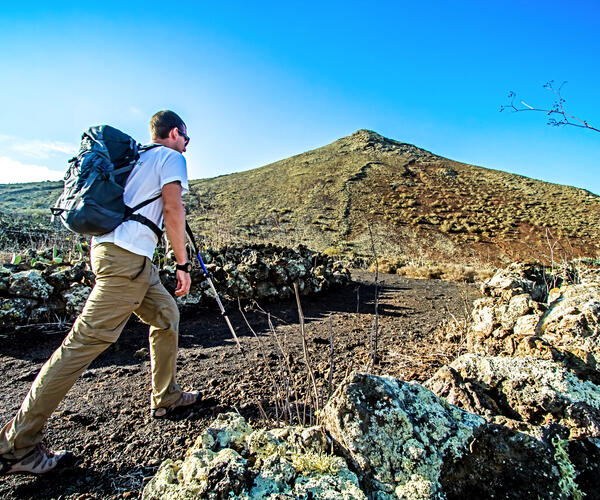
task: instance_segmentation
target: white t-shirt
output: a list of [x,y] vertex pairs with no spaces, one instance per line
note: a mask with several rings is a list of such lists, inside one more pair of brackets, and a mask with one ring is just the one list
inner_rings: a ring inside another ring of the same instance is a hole
[[[182,195],[188,191],[188,183],[186,161],[182,154],[165,146],[160,146],[141,153],[140,158],[130,174],[124,189],[124,201],[127,206],[133,207],[142,202],[160,194],[163,186],[171,182],[180,181],[182,188]],[[133,253],[146,256],[152,259],[158,239],[155,233],[146,225],[136,221],[124,221],[112,232],[92,238],[92,244],[110,242]],[[159,198],[135,212],[148,218],[160,228],[163,223],[163,198]]]

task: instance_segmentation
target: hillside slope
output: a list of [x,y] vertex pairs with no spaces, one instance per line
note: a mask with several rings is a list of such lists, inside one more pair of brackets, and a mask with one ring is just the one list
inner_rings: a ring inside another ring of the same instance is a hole
[[493,262],[527,259],[545,259],[550,253],[547,231],[556,256],[595,255],[598,249],[600,197],[581,189],[543,182],[516,175],[452,161],[411,145],[388,139],[372,131],[361,130],[326,146],[251,171],[192,182],[189,204],[195,229],[215,239],[226,241],[232,237],[251,240],[260,239],[283,243],[305,243],[316,249],[371,254],[370,227],[379,254],[403,255],[410,259],[431,260],[465,258]]
[[[385,138],[372,131],[361,130],[325,146],[252,170],[213,178],[192,181],[186,201],[191,226],[206,237],[208,243],[218,245],[232,241],[267,241],[288,245],[303,243],[314,249],[360,256],[372,255],[370,233],[378,255],[402,255],[410,261],[464,260],[499,263],[516,260],[548,260],[552,252],[555,259],[597,255],[599,248],[600,197],[581,189],[543,182],[521,176],[456,162],[408,144]],[[11,232],[28,226],[39,232],[48,225],[48,210],[59,194],[61,182],[0,185],[0,225],[4,230],[11,225]]]

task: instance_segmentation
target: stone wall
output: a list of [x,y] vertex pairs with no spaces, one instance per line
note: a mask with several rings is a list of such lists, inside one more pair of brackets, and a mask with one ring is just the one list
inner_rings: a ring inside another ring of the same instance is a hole
[[[334,262],[331,258],[302,246],[293,249],[269,245],[253,245],[249,246],[230,246],[217,250],[208,248],[203,254],[207,269],[212,276],[219,295],[225,300],[246,299],[266,300],[292,297],[295,282],[301,294],[311,294],[347,283],[350,278],[349,271],[339,262]],[[31,323],[54,322],[59,320],[72,321],[80,312],[94,284],[94,276],[87,261],[82,259],[69,261],[53,255],[52,249],[41,253],[29,252],[24,254],[18,264],[0,264],[0,331],[7,331],[17,326]],[[214,302],[206,276],[197,262],[193,262],[192,287],[189,296],[176,299],[181,306],[196,306]],[[175,290],[174,263],[168,258],[160,273],[162,283],[171,291]]]

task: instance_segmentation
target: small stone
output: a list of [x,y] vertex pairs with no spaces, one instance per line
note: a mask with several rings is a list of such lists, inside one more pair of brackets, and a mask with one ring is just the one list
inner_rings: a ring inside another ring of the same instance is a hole
[[141,348],[134,353],[134,358],[139,360],[143,360],[149,358],[149,352],[148,348]]

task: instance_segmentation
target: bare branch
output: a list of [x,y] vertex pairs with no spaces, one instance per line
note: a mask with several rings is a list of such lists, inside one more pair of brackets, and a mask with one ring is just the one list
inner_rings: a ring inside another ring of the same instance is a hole
[[335,365],[334,362],[334,335],[332,317],[331,312],[329,315],[330,341],[330,365],[328,381],[328,390],[327,403],[331,397],[333,389],[333,374]]
[[[593,131],[600,132],[600,129],[593,127],[585,120],[574,116],[566,112],[564,105],[566,101],[562,96],[561,92],[563,87],[567,82],[563,81],[558,88],[554,88],[554,81],[550,81],[542,86],[555,94],[555,100],[550,108],[536,108],[528,104],[522,100],[520,102],[523,107],[518,107],[515,105],[516,93],[512,91],[507,95],[510,100],[509,104],[501,106],[499,111],[509,110],[512,112],[533,111],[542,112],[549,116],[548,125],[557,126],[568,125],[581,128],[585,128]],[[560,118],[554,118],[557,114]]]
[[378,362],[377,348],[379,329],[379,314],[378,310],[379,304],[379,269],[377,251],[376,253],[375,244],[370,224],[368,224],[368,228],[370,237],[372,251],[375,259],[376,268],[375,277],[375,314],[369,340],[370,362],[373,366]]
[[298,287],[297,283],[294,283],[294,290],[297,303],[299,318],[302,340],[302,344],[306,368],[308,375],[308,380],[309,384],[312,382],[314,399],[317,413],[319,412],[319,401],[318,392],[314,375],[309,356],[307,342],[306,338],[304,317],[301,304]]
[[274,374],[271,369],[265,353],[267,352],[265,345],[250,324],[242,308],[240,299],[238,297],[238,308],[247,326],[259,343],[260,348],[259,352],[263,359],[264,364],[275,391],[276,419],[279,422],[279,409],[281,406],[282,414],[286,419],[285,407],[281,393],[281,391]]

